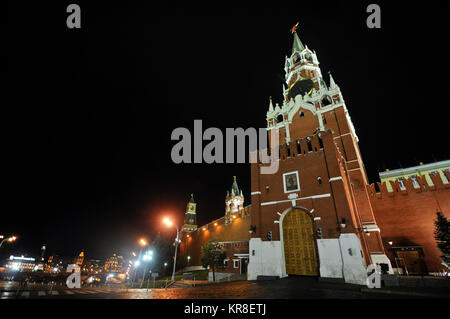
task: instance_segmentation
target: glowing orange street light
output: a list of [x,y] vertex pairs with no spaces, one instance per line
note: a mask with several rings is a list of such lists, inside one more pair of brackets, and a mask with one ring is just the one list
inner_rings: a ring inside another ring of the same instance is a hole
[[3,239],[0,243],[0,248],[5,241],[11,242],[15,241],[17,238],[16,236],[12,236],[7,238],[2,238],[5,236],[1,236],[0,240],[1,239]]
[[234,220],[236,217],[236,215],[233,215]]
[[206,231],[206,228],[204,227],[201,229],[204,231]]
[[216,221],[214,224],[214,226],[217,226],[218,225]]
[[139,245],[143,246],[141,247],[147,246],[148,243],[147,242],[145,239],[141,238],[139,241]]
[[170,227],[171,226],[173,225],[172,221],[170,221],[170,219],[166,217],[166,218],[163,219],[163,221],[166,225]]

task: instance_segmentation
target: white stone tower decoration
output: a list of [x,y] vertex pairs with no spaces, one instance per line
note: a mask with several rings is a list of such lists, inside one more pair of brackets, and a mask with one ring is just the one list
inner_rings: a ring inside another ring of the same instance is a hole
[[242,192],[237,185],[236,176],[234,176],[234,181],[233,183],[230,191],[227,191],[227,195],[225,199],[225,223],[231,223],[234,217],[235,219],[237,215],[242,208],[243,210],[244,198],[243,194]]

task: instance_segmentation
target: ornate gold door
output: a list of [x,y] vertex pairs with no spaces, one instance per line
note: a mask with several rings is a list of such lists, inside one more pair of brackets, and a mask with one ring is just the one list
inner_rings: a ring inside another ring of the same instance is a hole
[[300,209],[293,209],[286,214],[282,222],[284,249],[285,256],[286,272],[287,274],[300,275],[315,276],[319,275],[318,270],[318,266],[316,245],[314,237],[313,224],[312,219],[308,214],[308,213]]

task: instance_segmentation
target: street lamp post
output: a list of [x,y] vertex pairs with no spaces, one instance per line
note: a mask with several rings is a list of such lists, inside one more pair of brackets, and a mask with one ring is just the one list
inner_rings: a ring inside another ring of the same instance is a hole
[[153,251],[148,251],[144,254],[143,259],[145,262],[145,264],[143,272],[143,277],[141,283],[140,288],[142,288],[144,280],[145,280],[146,270],[147,272],[147,266],[148,262],[152,260],[153,256]]
[[177,232],[177,234],[175,242],[175,250],[174,261],[172,277],[172,281],[176,280],[175,279],[176,262],[177,256],[177,249],[179,241],[179,229],[177,225],[175,225]]
[[176,228],[177,233],[175,241],[175,251],[173,268],[172,277],[172,281],[176,280],[175,279],[176,262],[177,256],[177,248],[180,241],[179,238],[179,229],[177,225],[173,223],[167,218],[166,217],[163,221],[167,224],[166,225],[170,227],[170,226],[174,225]]
[[[148,244],[147,240],[146,240],[143,238],[142,237],[139,241],[139,245],[141,246],[137,260],[138,261],[133,262],[134,268],[134,275],[132,278],[132,283],[134,283],[134,279],[138,280],[137,279],[136,277],[137,275],[137,267],[139,266],[142,254],[143,248],[147,246]],[[133,256],[136,257],[136,255],[133,251]]]
[[3,240],[0,243],[0,248],[5,241],[11,242],[16,240],[18,238],[15,236],[13,236],[5,238],[2,237],[4,236],[1,236],[0,239],[3,238]]

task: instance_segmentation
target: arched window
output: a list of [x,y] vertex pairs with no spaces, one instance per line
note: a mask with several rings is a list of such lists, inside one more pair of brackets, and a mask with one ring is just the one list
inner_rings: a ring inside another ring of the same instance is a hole
[[313,63],[312,55],[310,53],[306,53],[305,58],[308,62]]
[[321,184],[322,184],[322,180],[321,177],[318,177],[318,183]]
[[293,56],[293,62],[296,63],[300,62],[300,55],[298,53],[294,53],[296,54]]
[[304,112],[302,111],[300,111],[299,114],[300,117],[304,117]]
[[321,104],[322,102],[322,107],[324,107],[328,105],[331,105],[332,104],[332,100],[330,96],[326,95],[322,98]]
[[277,119],[277,123],[279,123],[283,122],[283,115],[281,114],[279,115],[278,115],[276,119]]

